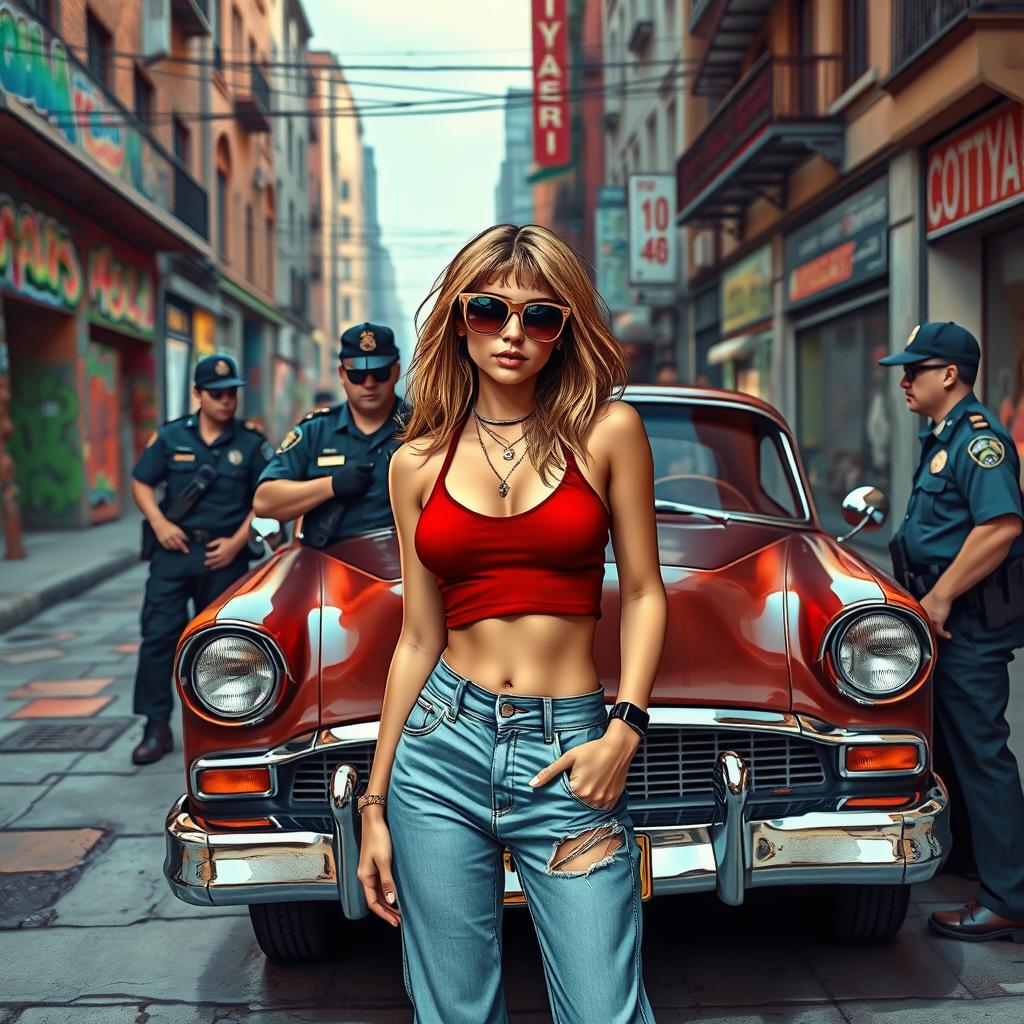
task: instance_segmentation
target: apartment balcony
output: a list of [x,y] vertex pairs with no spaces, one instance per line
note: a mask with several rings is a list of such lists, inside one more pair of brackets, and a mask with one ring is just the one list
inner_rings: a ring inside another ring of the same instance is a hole
[[891,32],[892,48],[892,72],[882,85],[891,93],[896,93],[942,55],[979,30],[1012,31],[1024,29],[1024,3],[1015,0],[893,0]]
[[211,35],[211,28],[210,13],[211,0],[171,0],[171,15],[180,27],[183,34],[188,37],[205,36]]
[[[73,54],[58,34],[24,3],[7,3],[13,37],[29,41],[33,48],[32,74],[5,76],[0,80],[0,129],[6,165],[40,183],[74,206],[117,227],[118,232],[142,247],[157,251],[206,251],[208,235],[208,194],[183,163],[165,149],[150,132]],[[45,169],[45,180],[40,179],[40,168]]]
[[678,224],[735,222],[741,220],[749,204],[761,197],[781,208],[785,207],[787,180],[794,167],[815,153],[838,165],[843,161],[845,126],[841,118],[827,112],[842,90],[842,60],[836,55],[783,56],[767,54],[735,85],[677,163]]
[[234,107],[236,118],[245,130],[254,134],[270,132],[271,92],[269,83],[264,73],[256,62],[250,62],[247,68],[243,67],[237,72],[234,100]]
[[692,33],[706,39],[706,46],[693,80],[692,91],[695,95],[722,96],[734,85],[740,76],[742,64],[761,30],[773,0],[695,0],[691,6],[690,27]]

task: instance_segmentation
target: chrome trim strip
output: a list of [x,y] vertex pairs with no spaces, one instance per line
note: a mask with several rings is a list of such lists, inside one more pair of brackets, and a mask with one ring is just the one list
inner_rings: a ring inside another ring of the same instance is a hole
[[[738,828],[743,852],[742,888],[808,884],[908,884],[926,880],[936,873],[949,852],[948,794],[939,776],[918,806],[896,811],[872,810],[819,812],[762,821],[741,820]],[[198,906],[219,906],[290,900],[336,900],[345,888],[359,886],[358,879],[338,877],[335,836],[316,832],[210,833],[202,829],[186,809],[186,796],[180,797],[167,816],[164,874],[175,897]],[[710,826],[640,828],[651,838],[655,895],[714,890],[720,886]],[[735,895],[740,863],[735,852],[727,863],[734,877],[722,887]],[[515,874],[505,872],[506,893],[519,891]],[[343,816],[341,842],[348,842],[351,816]],[[354,875],[356,864],[345,860],[344,875]]]

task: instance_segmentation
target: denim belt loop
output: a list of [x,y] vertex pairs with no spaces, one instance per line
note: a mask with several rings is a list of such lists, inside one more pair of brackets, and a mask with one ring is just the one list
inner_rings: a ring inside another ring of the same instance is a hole
[[553,727],[553,707],[552,698],[548,697],[542,697],[544,740],[545,744],[551,744],[554,738]]
[[456,684],[454,693],[448,715],[451,722],[456,722],[467,680],[460,676]]

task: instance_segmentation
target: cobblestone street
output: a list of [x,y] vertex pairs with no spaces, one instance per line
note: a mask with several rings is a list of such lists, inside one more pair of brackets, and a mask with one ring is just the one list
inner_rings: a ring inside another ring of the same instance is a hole
[[[164,814],[183,788],[179,753],[145,769],[132,767],[129,756],[140,730],[130,711],[143,575],[142,567],[130,570],[0,636],[0,675],[6,700],[0,727],[0,857],[2,998],[0,1024],[209,1024],[238,1021],[396,1024],[412,1017],[403,991],[399,937],[376,919],[339,927],[339,952],[332,962],[311,968],[283,969],[268,964],[254,942],[247,913],[239,908],[202,910],[174,900],[162,876]],[[917,889],[908,920],[897,940],[872,948],[845,947],[815,940],[812,901],[794,901],[779,892],[755,892],[745,907],[730,911],[711,897],[669,898],[647,905],[644,955],[648,987],[661,1024],[677,1021],[782,1022],[1018,1022],[1024,1013],[1024,947],[1010,943],[960,944],[936,938],[924,928],[928,912],[970,896],[972,884],[944,874]],[[549,1021],[539,956],[526,914],[506,913],[506,975],[509,1001],[518,1024]],[[63,750],[12,750],[23,729],[67,730]],[[1024,731],[1024,696],[1017,685],[1014,711],[1018,751]],[[106,749],[82,750],[84,742],[107,738]]]

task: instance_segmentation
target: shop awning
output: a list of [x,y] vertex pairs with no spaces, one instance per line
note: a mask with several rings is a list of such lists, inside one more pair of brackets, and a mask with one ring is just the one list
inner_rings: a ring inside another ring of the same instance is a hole
[[709,348],[706,356],[708,364],[715,365],[745,359],[754,353],[760,334],[750,333],[733,337],[717,343]]

